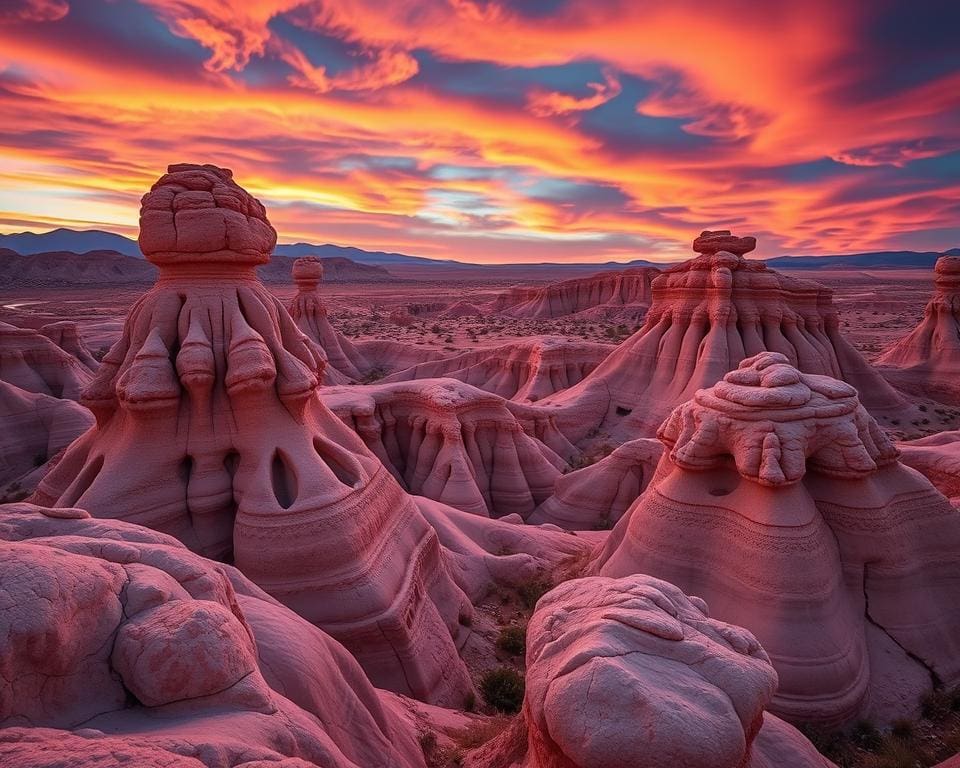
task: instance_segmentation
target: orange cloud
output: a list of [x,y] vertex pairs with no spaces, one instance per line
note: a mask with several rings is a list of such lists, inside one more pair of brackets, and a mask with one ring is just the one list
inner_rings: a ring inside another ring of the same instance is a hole
[[620,83],[612,71],[606,70],[604,74],[604,82],[600,83],[592,82],[586,85],[594,93],[590,96],[584,97],[578,97],[565,93],[535,89],[528,95],[527,104],[529,111],[538,116],[547,116],[565,114],[572,112],[591,110],[606,103],[620,94],[622,89]]

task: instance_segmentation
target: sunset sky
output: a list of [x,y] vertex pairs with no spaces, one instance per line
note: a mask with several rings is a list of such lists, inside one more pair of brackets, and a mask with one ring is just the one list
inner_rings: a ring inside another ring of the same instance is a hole
[[886,249],[943,250],[960,244],[960,2],[688,0],[517,0],[243,0],[0,0],[0,232],[97,227],[136,237],[139,198],[170,162],[207,162],[233,168],[236,180],[264,201],[282,242],[309,241],[479,262],[677,259],[702,228],[727,228],[759,238],[758,255],[842,253]]

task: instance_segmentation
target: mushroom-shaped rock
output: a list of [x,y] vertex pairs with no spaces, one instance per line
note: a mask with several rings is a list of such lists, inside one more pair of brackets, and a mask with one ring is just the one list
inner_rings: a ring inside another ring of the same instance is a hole
[[[705,603],[658,579],[640,575],[619,579],[593,577],[566,582],[542,597],[528,626],[526,689],[522,717],[508,734],[483,749],[469,765],[584,768],[602,768],[628,765],[640,768],[756,768],[775,765],[809,768],[831,766],[797,731],[763,713],[777,685],[777,677],[762,647],[748,631],[707,617]],[[759,732],[777,730],[774,738],[758,738]]]
[[856,388],[865,407],[880,421],[898,421],[915,408],[860,356],[840,334],[838,315],[829,289],[816,282],[788,277],[740,255],[753,247],[754,238],[737,238],[725,233],[704,233],[695,246],[702,254],[661,274],[652,282],[652,304],[641,329],[622,344],[578,385],[545,399],[542,403],[557,410],[560,426],[571,440],[578,441],[598,427],[622,440],[651,435],[674,407],[690,399],[698,389],[712,386],[744,359],[765,351],[782,353],[799,371],[838,378]]
[[854,390],[843,382],[798,371],[779,353],[761,353],[675,410],[658,433],[666,448],[651,484],[629,509],[601,548],[594,568],[602,575],[616,577],[645,572],[705,598],[718,618],[750,629],[768,652],[781,680],[771,711],[795,720],[840,723],[862,716],[882,722],[913,714],[920,697],[937,681],[960,682],[960,615],[951,608],[960,598],[960,516],[924,477],[898,463],[896,450],[859,403]]
[[930,397],[952,405],[960,405],[960,256],[942,256],[936,261],[934,294],[927,305],[920,324],[886,351],[877,361],[884,375],[892,382],[906,391]]
[[323,374],[323,384],[341,384],[361,379],[373,366],[351,342],[333,328],[328,319],[327,310],[318,289],[323,277],[323,263],[317,256],[306,256],[295,260],[292,272],[298,290],[290,305],[290,314],[300,330],[323,350],[327,361]]
[[[231,172],[206,166],[172,166],[145,197],[141,217],[141,241],[148,258],[161,268],[157,283],[130,311],[121,340],[110,350],[82,399],[97,417],[97,425],[74,443],[39,487],[34,499],[54,507],[83,507],[96,516],[119,517],[174,535],[199,554],[231,561],[261,587],[346,644],[378,685],[436,702],[460,704],[472,687],[453,640],[471,606],[448,572],[435,531],[383,465],[317,396],[324,352],[299,330],[285,308],[258,280],[255,267],[267,258],[275,238],[260,204],[233,182]],[[172,219],[176,224],[174,236],[165,231]]]
[[171,537],[129,523],[94,519],[81,509],[52,509],[17,503],[0,506],[0,736],[0,764],[12,766],[199,766],[281,765],[293,768],[320,765],[336,768],[423,768],[423,757],[411,727],[386,707],[355,661],[339,644],[261,591],[234,569],[193,554]]

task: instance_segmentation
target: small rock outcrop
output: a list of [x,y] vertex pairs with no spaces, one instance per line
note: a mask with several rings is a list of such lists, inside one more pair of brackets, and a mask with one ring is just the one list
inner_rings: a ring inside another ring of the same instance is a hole
[[771,711],[791,719],[838,724],[862,717],[883,723],[914,714],[919,699],[937,683],[960,683],[960,614],[953,608],[960,599],[960,515],[924,477],[898,463],[896,450],[859,402],[854,388],[836,379],[798,372],[783,354],[766,352],[748,359],[719,382],[676,409],[659,430],[666,449],[651,485],[626,513],[599,552],[595,567],[598,574],[614,577],[645,573],[670,581],[688,593],[702,595],[718,618],[750,629],[768,651],[781,680]]
[[797,730],[764,712],[776,688],[778,677],[757,640],[746,630],[709,618],[703,600],[688,597],[671,585],[646,575],[617,579],[594,577],[565,582],[541,598],[528,626],[526,690],[522,715],[510,730],[467,760],[470,768],[612,768],[629,765],[638,768],[744,768],[825,768],[830,765]]
[[553,492],[553,486],[567,462],[541,441],[527,434],[504,400],[457,381],[445,379],[426,379],[392,384],[377,384],[364,387],[334,387],[323,393],[326,405],[362,438],[368,449],[375,454],[409,493],[427,497],[471,513],[494,517],[516,514],[525,518]]
[[234,182],[230,171],[210,166],[174,165],[142,200],[140,245],[147,258],[161,268],[157,282],[130,311],[121,340],[107,354],[81,399],[95,414],[98,424],[73,444],[39,487],[34,499],[50,507],[81,507],[98,517],[118,517],[174,535],[199,554],[230,561],[266,591],[342,642],[358,659],[376,685],[434,702],[459,704],[473,688],[454,642],[472,608],[449,574],[436,533],[382,463],[322,402],[317,395],[325,359],[322,350],[299,330],[281,303],[260,284],[255,268],[268,260],[276,239],[262,205]]
[[656,268],[637,267],[616,271],[602,272],[587,277],[571,279],[540,287],[534,286],[514,288],[495,299],[490,306],[492,311],[523,319],[549,319],[573,315],[629,321],[636,321],[643,317],[651,302],[651,282],[660,273]]
[[960,256],[942,256],[936,261],[934,294],[927,305],[921,323],[878,358],[877,363],[886,377],[902,389],[952,405],[960,405]]
[[611,345],[586,342],[569,342],[559,337],[541,336],[528,339],[522,339],[500,346],[478,349],[438,360],[425,362],[397,372],[385,378],[385,382],[407,381],[428,378],[453,378],[507,399],[519,402],[534,402],[575,385],[596,368],[615,348]]
[[[62,338],[55,327],[47,326],[50,332],[17,327],[0,321],[0,380],[27,391],[62,399],[79,400],[83,388],[91,381],[95,364],[91,365],[58,344],[56,338]],[[77,351],[82,354],[86,348],[78,347]],[[69,334],[67,340],[69,346],[70,339]]]
[[616,523],[650,483],[663,451],[663,444],[653,438],[641,438],[623,444],[595,464],[578,469],[557,479],[553,493],[528,517],[528,522],[534,524],[550,523],[569,530],[608,529]]

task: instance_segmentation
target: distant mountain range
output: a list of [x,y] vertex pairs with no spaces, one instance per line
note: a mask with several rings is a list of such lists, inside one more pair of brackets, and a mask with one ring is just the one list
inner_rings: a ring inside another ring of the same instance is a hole
[[[112,251],[137,259],[144,259],[136,241],[117,234],[99,230],[76,230],[62,228],[39,234],[28,232],[0,235],[0,247],[25,255],[55,252],[82,253]],[[842,255],[816,256],[781,256],[765,260],[769,267],[792,270],[825,269],[890,269],[931,268],[941,254],[960,255],[960,247],[943,252],[887,251]],[[430,268],[434,270],[481,270],[485,265],[427,258],[398,253],[366,250],[329,244],[296,243],[278,245],[274,254],[291,259],[307,255],[314,255],[324,258],[343,258],[359,264],[382,266]],[[598,271],[643,266],[667,267],[672,265],[637,259],[629,262],[577,263],[545,263],[502,265],[496,267],[538,271],[562,269],[576,271],[590,269]]]
[[[157,275],[157,268],[142,258],[136,258],[111,250],[95,250],[82,253],[67,251],[54,251],[22,255],[11,249],[0,247],[0,287],[50,287],[140,285],[153,283]],[[341,257],[322,258],[325,282],[395,282],[395,277],[382,266],[362,264]],[[284,256],[273,255],[269,263],[257,268],[264,283],[292,284],[292,268],[294,259]]]

